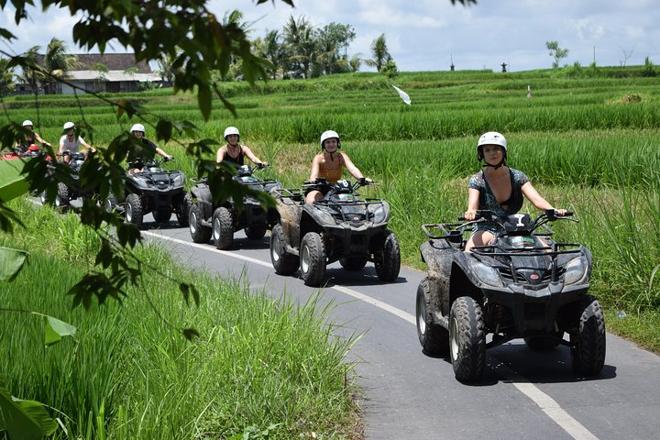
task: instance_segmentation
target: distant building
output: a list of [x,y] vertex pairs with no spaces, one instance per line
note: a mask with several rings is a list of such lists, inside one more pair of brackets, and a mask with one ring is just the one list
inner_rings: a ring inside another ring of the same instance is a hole
[[[92,92],[135,92],[141,89],[140,84],[149,83],[155,83],[158,87],[163,83],[160,75],[152,71],[151,67],[144,61],[136,62],[133,53],[126,53],[122,54],[74,54],[77,58],[78,62],[75,68],[67,72],[65,80],[76,86]],[[53,93],[69,95],[74,94],[74,88],[67,84],[59,83],[47,87],[42,93]],[[32,93],[28,86],[20,83],[17,88],[17,93]],[[39,62],[43,64],[43,56],[39,57]],[[77,93],[84,93],[80,89]]]

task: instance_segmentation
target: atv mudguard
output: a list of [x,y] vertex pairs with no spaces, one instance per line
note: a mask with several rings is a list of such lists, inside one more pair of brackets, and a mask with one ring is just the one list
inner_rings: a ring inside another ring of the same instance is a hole
[[190,191],[192,195],[194,200],[198,203],[202,210],[202,214],[205,220],[209,220],[212,215],[213,211],[213,200],[212,195],[209,188],[207,184],[199,183],[192,187]]
[[276,209],[278,214],[280,223],[282,226],[286,242],[291,246],[297,248],[301,239],[300,228],[302,211],[302,204],[294,201],[289,198],[277,199]]
[[431,239],[423,243],[420,247],[421,258],[428,266],[427,274],[432,294],[431,306],[433,311],[438,311],[444,316],[448,316],[451,305],[455,297],[464,295],[475,296],[475,288],[467,278],[468,274],[466,256],[463,251],[449,244],[445,239]]

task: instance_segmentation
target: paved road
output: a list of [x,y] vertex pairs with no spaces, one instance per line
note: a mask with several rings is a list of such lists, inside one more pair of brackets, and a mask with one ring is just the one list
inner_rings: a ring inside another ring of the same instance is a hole
[[[551,353],[540,354],[528,350],[523,341],[514,341],[489,351],[485,378],[479,385],[463,385],[455,380],[451,365],[446,359],[424,356],[417,339],[414,315],[416,289],[424,273],[403,267],[397,283],[385,284],[379,281],[371,265],[359,274],[342,271],[337,263],[328,270],[328,285],[321,293],[321,301],[336,304],[330,316],[340,336],[359,334],[363,335],[351,351],[349,360],[357,363],[358,381],[364,391],[361,402],[367,439],[571,439],[660,439],[660,357],[638,348],[633,344],[611,334],[607,335],[608,350],[604,369],[600,377],[592,380],[577,380],[571,373],[569,349],[563,346]],[[285,294],[303,303],[317,291],[305,286],[300,279],[276,275],[270,263],[267,236],[263,241],[250,242],[240,233],[236,235],[234,251],[219,251],[209,244],[193,244],[187,228],[177,228],[173,222],[171,228],[151,229],[144,232],[146,237],[163,245],[180,264],[226,276],[247,276],[253,289],[264,289],[273,296]]]

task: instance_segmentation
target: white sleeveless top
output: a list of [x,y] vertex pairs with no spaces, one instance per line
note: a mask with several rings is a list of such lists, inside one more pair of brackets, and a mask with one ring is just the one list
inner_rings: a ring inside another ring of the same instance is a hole
[[79,152],[80,147],[84,141],[83,137],[77,136],[79,137],[74,137],[74,140],[70,142],[66,134],[60,138],[59,143],[62,151]]

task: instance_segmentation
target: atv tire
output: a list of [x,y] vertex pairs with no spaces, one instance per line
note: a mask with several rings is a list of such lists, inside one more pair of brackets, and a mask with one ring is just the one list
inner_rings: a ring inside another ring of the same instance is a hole
[[258,225],[252,225],[245,228],[246,237],[250,240],[261,240],[265,236],[267,229],[265,225],[261,225],[257,224]]
[[189,212],[193,202],[192,196],[190,194],[186,194],[183,198],[180,205],[176,210],[176,217],[178,222],[181,227],[185,227],[189,226]]
[[57,186],[57,192],[54,203],[56,208],[65,209],[69,206],[70,202],[69,190],[66,184],[60,182]]
[[449,325],[450,355],[456,379],[461,382],[471,382],[479,380],[482,376],[485,365],[485,355],[486,341],[482,308],[472,297],[463,296],[458,298],[453,302],[450,312]]
[[383,239],[382,248],[378,250],[374,263],[377,274],[380,280],[387,282],[395,281],[398,277],[400,269],[400,249],[398,239],[394,233],[387,230]]
[[193,202],[190,207],[189,214],[189,220],[188,224],[192,239],[194,243],[208,243],[212,235],[212,231],[210,227],[203,226],[201,222],[203,218],[201,206],[197,203]]
[[295,255],[288,253],[285,246],[286,243],[282,226],[278,224],[273,227],[271,232],[270,243],[270,251],[271,261],[276,273],[282,275],[291,275],[297,271],[299,264],[299,257]]
[[143,210],[142,201],[139,195],[132,193],[127,196],[126,200],[125,217],[127,222],[136,225],[139,229],[143,224]]
[[214,212],[212,218],[212,237],[217,249],[224,250],[230,249],[233,243],[233,236],[234,232],[232,214],[226,207],[219,207]]
[[430,280],[426,278],[420,282],[417,290],[416,303],[416,316],[417,332],[419,340],[425,354],[433,356],[446,356],[449,350],[449,334],[447,329],[433,322],[431,303],[432,294]]
[[115,195],[111,193],[109,193],[107,198],[104,203],[104,208],[106,212],[111,213],[115,211],[117,207],[118,203],[117,199]]
[[300,247],[300,267],[301,277],[306,285],[316,287],[320,286],[325,277],[326,267],[326,259],[325,246],[321,235],[315,232],[308,232],[303,238]]
[[352,271],[361,271],[365,266],[368,260],[367,257],[363,257],[357,256],[359,257],[348,257],[339,259],[341,265],[345,270]]
[[606,352],[606,335],[604,319],[602,309],[598,301],[591,297],[587,297],[580,305],[577,331],[571,334],[573,369],[576,374],[583,376],[594,376],[599,374],[603,368]]

